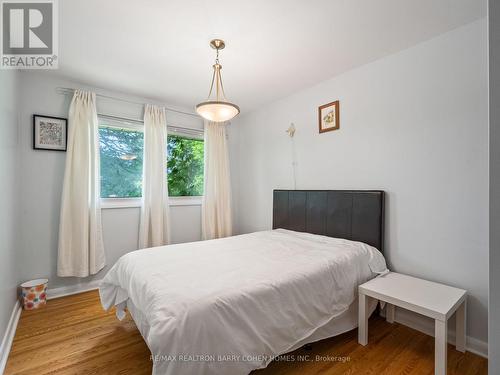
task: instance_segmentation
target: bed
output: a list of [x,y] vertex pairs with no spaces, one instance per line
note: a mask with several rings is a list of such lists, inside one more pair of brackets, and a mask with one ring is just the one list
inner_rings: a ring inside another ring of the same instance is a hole
[[265,366],[277,356],[309,343],[345,332],[357,326],[356,312],[357,286],[385,271],[387,267],[383,256],[384,214],[384,193],[380,191],[302,191],[274,190],[273,195],[273,230],[264,231],[214,240],[165,246],[135,251],[122,256],[104,278],[100,287],[101,303],[106,310],[116,305],[118,319],[129,311],[152,353],[154,375],[192,374],[243,375]]

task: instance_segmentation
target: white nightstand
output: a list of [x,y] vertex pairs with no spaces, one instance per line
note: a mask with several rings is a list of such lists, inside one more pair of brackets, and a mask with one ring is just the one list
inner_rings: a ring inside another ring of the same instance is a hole
[[386,318],[391,324],[394,320],[394,306],[407,309],[435,319],[435,375],[445,375],[447,370],[447,321],[456,310],[456,349],[465,353],[466,297],[466,291],[456,288],[392,272],[373,279],[359,286],[359,317],[358,340],[361,345],[366,345],[368,341],[368,319],[367,298],[374,298],[387,303]]

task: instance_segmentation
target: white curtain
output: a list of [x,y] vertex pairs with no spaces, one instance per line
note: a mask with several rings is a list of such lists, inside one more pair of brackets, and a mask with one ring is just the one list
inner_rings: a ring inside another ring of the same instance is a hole
[[220,123],[207,121],[205,124],[205,143],[204,192],[202,211],[202,230],[204,239],[211,239],[232,236],[232,221],[230,177],[228,148],[226,134],[226,123]]
[[72,100],[69,112],[69,128],[64,181],[60,215],[57,276],[70,276],[83,277],[98,273],[105,265],[105,257],[102,236],[100,200],[100,175],[98,122],[96,108],[96,97],[94,93],[76,90]]
[[164,108],[146,104],[144,118],[144,148],[142,202],[139,242],[139,248],[145,248],[165,245],[169,243],[169,221],[168,190],[166,170],[167,164],[167,128],[165,110]]

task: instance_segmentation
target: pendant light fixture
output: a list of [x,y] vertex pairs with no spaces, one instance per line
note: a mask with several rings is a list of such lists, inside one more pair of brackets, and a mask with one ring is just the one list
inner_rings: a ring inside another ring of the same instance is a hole
[[[207,100],[201,103],[196,106],[196,112],[202,117],[210,121],[219,122],[229,121],[241,112],[238,106],[226,100],[222,81],[221,72],[222,67],[219,62],[219,51],[225,48],[225,44],[223,40],[219,39],[215,39],[210,42],[210,46],[216,50],[216,58],[215,63],[213,66],[213,73],[211,85]],[[215,94],[214,91],[214,83],[215,85]],[[211,96],[214,92],[214,97]]]

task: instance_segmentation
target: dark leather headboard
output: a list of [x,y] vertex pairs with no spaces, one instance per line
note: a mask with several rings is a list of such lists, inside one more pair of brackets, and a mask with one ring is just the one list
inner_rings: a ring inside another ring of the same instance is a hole
[[363,242],[375,247],[383,253],[384,247],[384,191],[344,190],[273,190],[273,229],[280,228],[329,236]]

